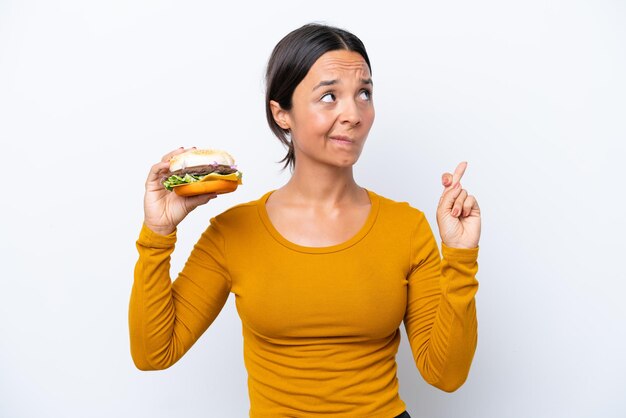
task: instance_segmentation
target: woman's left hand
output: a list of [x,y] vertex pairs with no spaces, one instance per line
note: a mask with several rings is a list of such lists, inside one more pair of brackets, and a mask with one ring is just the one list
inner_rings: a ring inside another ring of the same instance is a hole
[[466,190],[462,188],[460,181],[464,173],[467,166],[467,162],[462,162],[457,167],[454,174],[446,173],[442,174],[442,182],[444,190],[439,202],[437,210],[437,221],[442,242],[447,246],[453,248],[477,248],[479,242],[481,226],[481,222],[480,209],[474,196],[468,194]]

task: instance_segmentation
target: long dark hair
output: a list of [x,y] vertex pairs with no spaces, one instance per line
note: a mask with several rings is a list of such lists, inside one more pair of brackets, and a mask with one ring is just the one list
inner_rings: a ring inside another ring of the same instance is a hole
[[289,131],[280,127],[274,120],[270,105],[271,100],[278,102],[282,109],[289,111],[292,107],[292,99],[293,93],[298,84],[302,81],[315,62],[326,52],[338,50],[345,50],[359,53],[365,59],[371,74],[371,65],[364,45],[360,39],[351,33],[342,29],[322,24],[306,24],[285,36],[275,47],[268,62],[266,74],[266,115],[269,126],[272,131],[288,150],[287,154],[279,163],[285,162],[283,169],[289,166],[292,172],[295,165],[295,155],[293,145],[289,138]]

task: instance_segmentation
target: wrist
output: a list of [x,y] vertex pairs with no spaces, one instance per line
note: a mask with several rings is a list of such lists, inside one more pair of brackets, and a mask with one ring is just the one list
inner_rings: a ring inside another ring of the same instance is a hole
[[449,243],[442,240],[442,244],[449,248],[454,249],[473,249],[478,248],[478,243],[471,243],[469,244],[465,243],[451,242]]
[[167,236],[173,233],[176,229],[175,227],[171,227],[155,226],[149,224],[145,222],[144,221],[145,226],[153,232],[159,235]]

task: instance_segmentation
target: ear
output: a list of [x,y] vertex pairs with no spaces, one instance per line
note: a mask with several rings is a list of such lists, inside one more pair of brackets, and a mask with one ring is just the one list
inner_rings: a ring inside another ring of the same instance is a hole
[[289,130],[290,128],[290,121],[289,112],[283,109],[282,108],[279,103],[273,100],[270,100],[270,107],[274,120],[282,129]]

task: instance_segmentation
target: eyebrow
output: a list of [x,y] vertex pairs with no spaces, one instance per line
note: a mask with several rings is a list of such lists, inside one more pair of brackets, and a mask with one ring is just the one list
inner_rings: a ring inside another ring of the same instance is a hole
[[[335,79],[331,80],[324,80],[322,81],[313,88],[312,91],[314,91],[319,88],[321,87],[334,85],[339,83],[339,80]],[[373,82],[371,78],[367,78],[369,79],[361,79],[361,83],[364,84],[372,85],[373,87]]]

